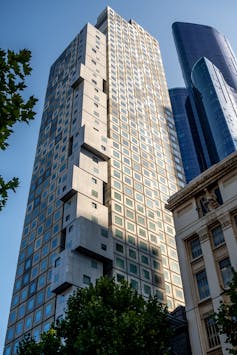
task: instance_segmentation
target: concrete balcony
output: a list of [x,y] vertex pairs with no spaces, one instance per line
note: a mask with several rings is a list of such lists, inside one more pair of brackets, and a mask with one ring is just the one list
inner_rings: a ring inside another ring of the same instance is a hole
[[108,160],[111,156],[111,148],[110,139],[102,135],[101,135],[100,131],[98,131],[88,125],[84,125],[81,129],[79,134],[80,144],[80,145],[99,157],[104,160]]
[[71,81],[71,87],[74,89],[81,83],[85,80],[95,85],[96,85],[97,88],[103,92],[103,87],[104,81],[102,77],[97,76],[95,81],[94,73],[92,70],[83,64],[81,63],[78,67],[73,75],[72,74]]
[[79,66],[73,74],[71,78],[71,86],[73,89],[77,87],[85,78],[83,74],[83,64],[80,64]]
[[78,192],[77,185],[77,181],[79,178],[79,169],[77,166],[73,165],[68,169],[67,178],[64,185],[62,186],[61,191],[59,198],[61,200],[64,202],[71,198],[74,195]]
[[[84,170],[74,165],[68,169],[67,178],[61,187],[61,192],[59,197],[64,203],[73,196],[77,194],[86,196],[89,200],[85,202],[87,206],[90,210],[88,203],[91,203],[92,199],[97,202],[103,205],[103,197],[104,181],[98,178]],[[92,196],[91,190],[96,189],[96,196]],[[108,213],[107,209],[104,211],[98,210],[97,212],[105,214]],[[92,182],[93,177],[96,181],[96,184]],[[83,209],[80,211],[83,213]],[[106,162],[101,162],[106,164]]]
[[113,242],[111,234],[106,228],[102,227],[98,224],[87,219],[83,217],[79,217],[76,222],[76,225],[73,231],[72,242],[71,249],[92,257],[98,260],[105,262],[112,262],[113,258]]
[[106,269],[102,261],[96,260],[95,258],[76,252],[74,252],[66,248],[63,252],[59,253],[57,258],[55,260],[55,265],[52,271],[52,276],[51,291],[57,294],[63,294],[65,295],[72,292],[72,290],[78,287],[86,287],[90,283],[95,284],[96,280],[102,276],[103,276]]
[[52,276],[51,291],[55,293],[60,293],[62,292],[73,285],[78,286],[77,282],[77,278],[75,274],[75,269],[76,271],[79,267],[79,261],[76,255],[74,254],[69,250],[63,250],[65,251],[61,252],[55,260],[55,266],[52,271]]

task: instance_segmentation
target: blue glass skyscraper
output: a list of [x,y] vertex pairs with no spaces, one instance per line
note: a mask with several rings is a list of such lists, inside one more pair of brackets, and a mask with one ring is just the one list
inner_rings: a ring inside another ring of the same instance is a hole
[[195,176],[199,175],[201,172],[199,165],[198,157],[196,151],[189,123],[188,116],[187,112],[189,112],[190,108],[188,97],[188,91],[184,88],[174,88],[169,90],[169,93],[173,112],[175,119],[175,124],[182,157],[184,170],[187,183]]
[[191,72],[195,63],[202,57],[206,57],[208,59],[220,70],[228,84],[237,90],[237,60],[233,51],[227,38],[215,29],[211,27],[203,25],[189,23],[175,22],[172,27],[174,39],[183,75],[185,83],[188,88],[192,87],[191,78]]
[[[190,127],[191,136],[194,143],[200,171],[203,171],[235,150],[236,148],[235,138],[237,133],[236,99],[237,81],[237,61],[234,53],[226,37],[212,27],[189,23],[175,22],[172,27],[175,43],[188,95],[185,106],[187,123]],[[193,176],[185,176],[188,182],[197,175],[196,159],[194,157],[193,164]],[[190,151],[185,151],[182,156],[184,163]],[[176,117],[175,108],[172,102],[175,118],[175,122],[180,119]],[[190,104],[187,112],[188,100]]]
[[206,58],[202,57],[194,66],[191,75],[196,103],[201,126],[204,136],[211,165],[214,164],[223,159],[237,149],[237,107],[235,99],[235,92],[225,81],[222,74],[216,66]]

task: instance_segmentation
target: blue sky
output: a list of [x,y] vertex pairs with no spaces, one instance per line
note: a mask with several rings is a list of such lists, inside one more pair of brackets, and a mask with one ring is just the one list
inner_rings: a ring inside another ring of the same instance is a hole
[[50,65],[67,45],[87,22],[94,24],[99,13],[108,5],[126,19],[133,18],[159,41],[169,87],[182,86],[183,82],[172,37],[171,26],[174,21],[182,21],[199,23],[213,26],[226,35],[237,54],[237,33],[236,22],[237,4],[236,0],[221,1],[211,0],[121,0],[106,1],[102,0],[43,0],[39,1],[25,0],[1,0],[0,25],[1,38],[0,43],[0,48],[17,50],[25,47],[32,51],[32,62],[33,72],[28,81],[28,94],[34,94],[39,100],[36,107],[37,115],[35,121],[28,125],[16,125],[14,133],[9,140],[10,147],[4,152],[0,152],[0,173],[7,179],[17,175],[21,182],[16,194],[11,194],[7,206],[0,214],[0,234],[2,242],[0,252],[0,354],[2,350],[5,334],[18,253],[31,175],[44,98]]

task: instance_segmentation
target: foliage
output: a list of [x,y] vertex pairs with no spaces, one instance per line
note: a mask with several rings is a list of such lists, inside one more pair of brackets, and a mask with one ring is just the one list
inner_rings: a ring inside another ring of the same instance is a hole
[[47,355],[51,355],[59,353],[61,346],[61,341],[59,337],[57,336],[56,332],[52,327],[48,332],[42,333],[40,342],[36,342],[30,335],[27,335],[22,342],[21,341],[17,350],[17,354],[32,355],[40,355],[44,354]]
[[[135,354],[139,355],[168,354],[168,345],[171,332],[168,317],[168,312],[166,307],[159,303],[156,297],[150,298],[147,302],[133,289],[125,281],[117,285],[114,280],[106,278],[102,278],[97,281],[95,286],[91,285],[87,288],[77,290],[69,299],[65,318],[52,327],[50,332],[54,332],[53,340],[57,346],[54,347],[54,353],[69,355],[79,354],[88,355],[114,355]],[[18,351],[19,355],[35,353],[33,355],[46,354],[51,354],[49,348],[44,346],[41,342],[49,336],[52,337],[52,333],[47,333],[42,336],[41,340],[38,344],[31,338],[25,339]],[[59,343],[59,338],[64,339]]]
[[[27,101],[21,96],[22,92],[26,88],[25,79],[30,74],[32,69],[30,66],[31,52],[25,49],[21,50],[17,53],[13,51],[9,50],[6,52],[0,48],[0,149],[5,150],[8,145],[7,140],[13,131],[12,128],[16,122],[22,122],[29,123],[30,120],[34,119],[35,114],[33,108],[37,100],[34,96],[30,96]],[[0,174],[0,212],[6,203],[8,195],[8,190],[15,190],[19,183],[17,178],[14,178],[6,183]]]
[[219,308],[217,313],[215,315],[215,319],[219,330],[221,334],[226,334],[226,343],[231,344],[233,348],[228,350],[232,354],[237,354],[237,272],[233,270],[233,277],[232,281],[229,285],[229,289],[224,292],[229,298],[230,302],[226,303],[222,302]]
[[6,183],[1,175],[0,176],[0,212],[5,205],[7,201],[8,197],[8,190],[11,190],[15,192],[16,187],[19,185],[19,181],[18,178],[14,177],[14,178],[7,182]]

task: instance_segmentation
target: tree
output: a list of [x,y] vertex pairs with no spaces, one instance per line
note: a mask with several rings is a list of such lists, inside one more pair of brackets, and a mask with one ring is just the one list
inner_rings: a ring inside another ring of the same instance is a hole
[[225,295],[229,296],[229,303],[224,303],[222,302],[215,316],[216,323],[218,327],[220,334],[226,334],[226,343],[231,344],[233,348],[229,350],[230,354],[237,354],[237,272],[233,270],[233,277],[228,290],[224,291]]
[[[151,297],[147,302],[130,286],[124,281],[117,285],[113,279],[102,278],[97,281],[95,286],[91,285],[87,288],[77,290],[69,299],[65,318],[52,327],[49,333],[44,333],[37,344],[33,338],[26,338],[20,345],[18,349],[18,355],[60,354],[69,355],[79,354],[88,355],[115,355],[134,354],[139,355],[168,354],[169,340],[172,332],[169,324],[167,307],[158,302],[157,297]],[[54,353],[50,352],[48,345],[54,343]]]
[[[30,96],[27,101],[21,95],[26,87],[25,80],[28,75],[30,75],[32,69],[30,66],[31,52],[25,49],[21,50],[17,53],[13,51],[9,50],[6,52],[0,49],[0,149],[5,150],[8,145],[7,141],[13,130],[12,128],[16,122],[22,122],[29,123],[30,120],[34,119],[35,114],[33,108],[37,100],[34,96]],[[15,177],[6,183],[0,174],[0,212],[6,204],[9,190],[15,190],[19,183],[19,179]]]

